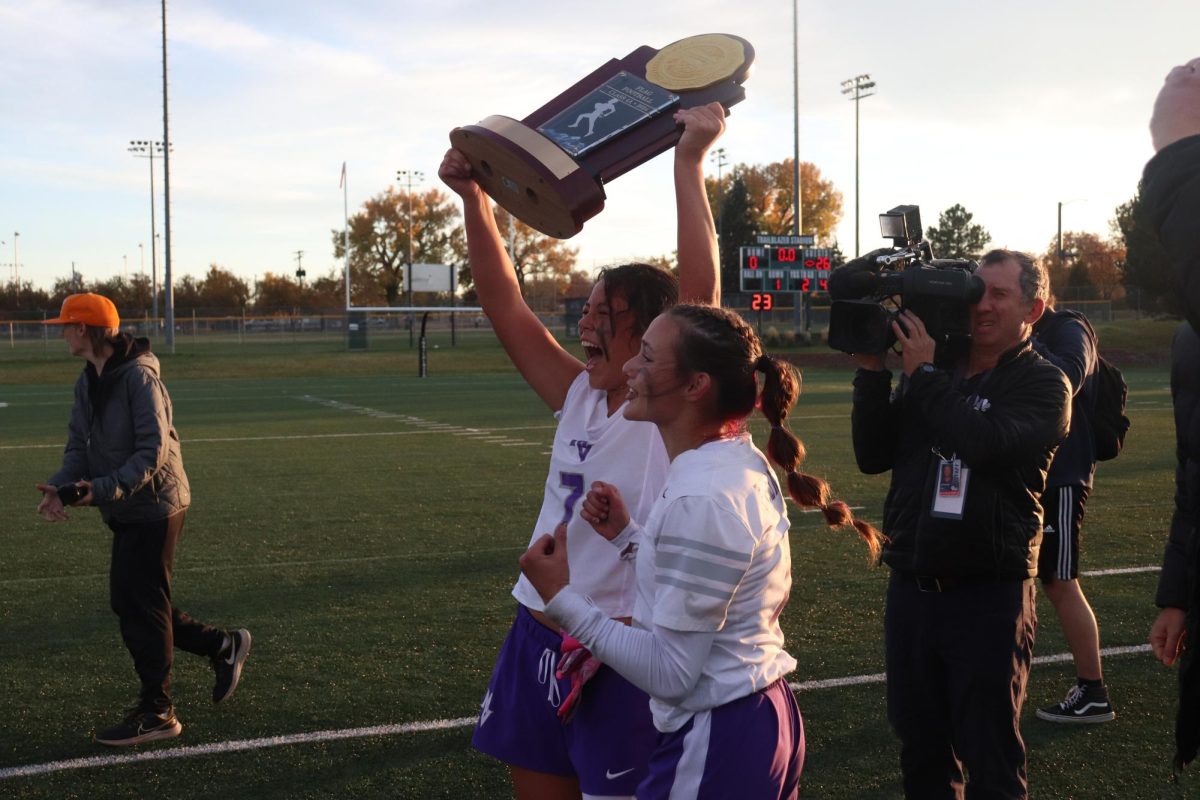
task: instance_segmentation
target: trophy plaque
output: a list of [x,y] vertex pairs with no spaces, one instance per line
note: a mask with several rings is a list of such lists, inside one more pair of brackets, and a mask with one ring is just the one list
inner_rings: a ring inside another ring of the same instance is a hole
[[643,45],[624,58],[611,60],[522,120],[492,115],[477,124],[455,128],[449,136],[453,146],[465,154],[481,187],[500,205],[523,222],[545,234],[564,240],[581,231],[584,222],[602,211],[605,199],[604,184],[676,145],[683,130],[673,119],[674,111],[719,102],[726,109],[746,98],[742,83],[748,77],[755,53],[748,41],[728,34],[706,34],[685,38],[657,50]]

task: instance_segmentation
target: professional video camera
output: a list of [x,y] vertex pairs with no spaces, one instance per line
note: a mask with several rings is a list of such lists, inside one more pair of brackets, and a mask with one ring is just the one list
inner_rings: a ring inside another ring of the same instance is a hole
[[891,325],[900,310],[909,310],[922,320],[928,332],[937,344],[935,360],[939,365],[950,362],[965,352],[970,340],[969,307],[981,299],[984,289],[983,281],[974,274],[977,263],[967,259],[934,259],[930,244],[923,240],[919,209],[916,205],[900,205],[879,216],[882,237],[892,239],[895,247],[877,250],[833,270],[827,283],[832,301],[828,342],[832,348],[849,353],[876,353],[886,350],[897,341]]

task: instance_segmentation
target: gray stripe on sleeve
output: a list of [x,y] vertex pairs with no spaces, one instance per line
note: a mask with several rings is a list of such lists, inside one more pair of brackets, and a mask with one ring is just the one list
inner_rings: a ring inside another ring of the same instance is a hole
[[687,575],[727,584],[731,586],[737,585],[742,579],[745,573],[744,569],[716,563],[682,553],[661,550],[655,553],[656,567],[660,570],[667,569]]
[[729,601],[732,596],[732,590],[725,591],[704,585],[690,582],[667,575],[659,574],[656,577],[656,583],[671,585],[698,594],[706,595],[724,601]]
[[663,535],[658,538],[658,543],[691,549],[735,561],[749,564],[751,560],[750,554],[727,549],[681,537],[667,535]]

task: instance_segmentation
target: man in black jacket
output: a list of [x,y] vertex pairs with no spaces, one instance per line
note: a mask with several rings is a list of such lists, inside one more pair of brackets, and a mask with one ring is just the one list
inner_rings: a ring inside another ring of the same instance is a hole
[[1023,253],[1000,250],[985,255],[977,272],[986,290],[970,313],[972,341],[966,358],[950,372],[933,366],[935,345],[921,320],[906,310],[892,327],[903,350],[903,375],[893,393],[883,354],[857,354],[852,417],[853,441],[858,466],[866,473],[893,472],[884,510],[885,561],[892,570],[885,616],[888,717],[901,742],[901,762],[906,798],[961,798],[967,769],[973,793],[1000,798],[1027,798],[1026,756],[1019,724],[1036,628],[1034,587],[1042,525],[1040,498],[1054,451],[1067,432],[1070,419],[1070,387],[1062,372],[1032,350],[1029,331],[1042,313],[1049,286],[1044,270]]
[[1195,642],[1200,641],[1200,605],[1197,601],[1197,527],[1200,522],[1200,336],[1200,212],[1200,57],[1172,70],[1158,96],[1150,126],[1156,155],[1144,168],[1142,199],[1148,217],[1169,255],[1185,302],[1188,322],[1177,331],[1172,347],[1171,383],[1176,427],[1177,455],[1175,507],[1156,598],[1161,611],[1149,634],[1155,656],[1168,666],[1174,663],[1187,641],[1191,643],[1184,655],[1180,678],[1180,706],[1176,729],[1177,750],[1175,760],[1177,769],[1195,758],[1200,744],[1200,663]]

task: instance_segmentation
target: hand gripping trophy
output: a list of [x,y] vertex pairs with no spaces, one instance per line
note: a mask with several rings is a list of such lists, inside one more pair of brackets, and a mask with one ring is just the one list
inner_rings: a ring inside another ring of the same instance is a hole
[[466,155],[481,186],[500,205],[527,224],[545,234],[564,240],[577,234],[586,221],[604,209],[604,184],[674,146],[682,133],[669,112],[718,101],[727,109],[746,97],[742,84],[749,74],[755,53],[748,41],[728,34],[703,34],[682,39],[658,50],[644,45],[622,59],[611,60],[521,121],[493,114],[476,124],[455,128],[450,135],[451,144]]

